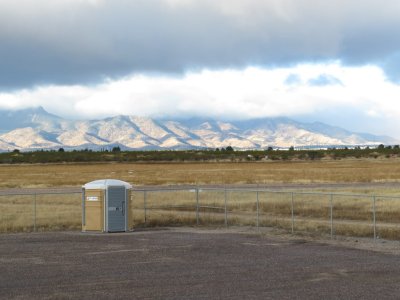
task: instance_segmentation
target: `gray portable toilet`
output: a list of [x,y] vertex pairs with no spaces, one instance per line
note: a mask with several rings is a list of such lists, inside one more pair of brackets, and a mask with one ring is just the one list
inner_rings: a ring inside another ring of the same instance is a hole
[[130,199],[132,186],[128,183],[123,181],[112,179],[104,179],[90,182],[86,184],[82,188],[82,231],[121,232],[128,231],[131,229],[130,206]]

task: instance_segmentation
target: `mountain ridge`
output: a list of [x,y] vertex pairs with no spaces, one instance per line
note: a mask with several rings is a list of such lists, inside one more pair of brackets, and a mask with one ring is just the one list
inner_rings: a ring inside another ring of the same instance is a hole
[[88,148],[95,150],[116,146],[130,150],[175,150],[224,147],[231,146],[237,149],[258,149],[270,147],[286,148],[291,146],[300,147],[320,147],[392,144],[399,143],[395,139],[385,136],[377,136],[366,133],[355,133],[342,128],[325,124],[320,122],[304,123],[293,120],[286,117],[262,118],[246,120],[226,121],[204,118],[178,119],[156,119],[145,117],[121,115],[94,120],[67,120],[48,112],[42,107],[12,111],[8,110],[0,110],[0,151],[7,151],[18,149],[26,151],[42,149],[51,149],[64,148],[68,150]]

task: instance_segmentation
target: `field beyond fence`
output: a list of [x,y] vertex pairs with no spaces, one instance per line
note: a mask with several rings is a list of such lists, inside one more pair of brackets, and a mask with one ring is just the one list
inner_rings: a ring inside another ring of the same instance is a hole
[[[333,238],[337,235],[391,239],[400,239],[400,196],[384,196],[365,194],[286,191],[274,191],[262,188],[221,188],[189,187],[187,188],[168,188],[136,189],[132,191],[131,208],[131,215],[134,227],[191,225],[192,226],[239,226],[276,227],[295,233],[299,232],[330,236]],[[57,230],[80,230],[82,217],[81,193],[41,193],[0,195],[0,232],[9,232]]]

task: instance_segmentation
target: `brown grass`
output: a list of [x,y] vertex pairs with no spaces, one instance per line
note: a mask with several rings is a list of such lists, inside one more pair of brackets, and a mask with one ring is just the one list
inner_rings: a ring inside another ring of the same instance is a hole
[[134,164],[126,163],[68,164],[13,165],[0,165],[0,188],[29,187],[51,187],[80,186],[85,183],[100,178],[117,178],[138,185],[198,184],[227,184],[260,183],[319,183],[326,182],[330,183],[345,182],[395,182],[400,181],[400,160],[396,159],[377,160],[369,159],[361,159],[357,160],[324,161],[306,162],[259,162],[237,163],[164,163],[150,164],[138,163]]

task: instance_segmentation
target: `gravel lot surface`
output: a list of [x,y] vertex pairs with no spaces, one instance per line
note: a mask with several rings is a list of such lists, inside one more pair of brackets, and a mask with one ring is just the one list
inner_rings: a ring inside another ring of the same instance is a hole
[[165,228],[113,234],[86,234],[78,232],[57,232],[6,234],[0,235],[0,299],[7,299],[159,299],[379,299],[398,299],[400,286],[400,255],[354,248],[342,241],[326,243],[265,233],[259,235],[255,230],[228,229]]

